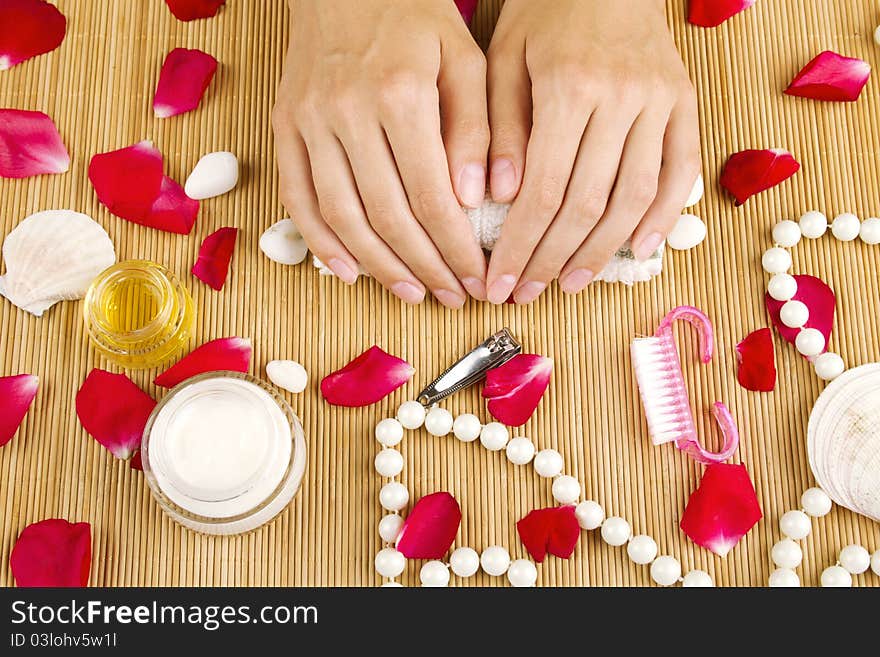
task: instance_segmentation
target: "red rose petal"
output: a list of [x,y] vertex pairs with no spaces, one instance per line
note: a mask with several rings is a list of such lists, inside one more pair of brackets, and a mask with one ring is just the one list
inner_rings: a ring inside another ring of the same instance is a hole
[[13,438],[29,409],[37,393],[38,387],[38,377],[26,374],[12,376],[0,377],[0,447],[4,446]]
[[737,377],[740,384],[745,388],[752,391],[769,392],[775,388],[776,378],[775,355],[771,329],[763,328],[751,333],[736,346],[738,365]]
[[732,155],[728,160],[721,175],[720,184],[736,198],[736,206],[742,205],[753,195],[774,187],[792,176],[800,169],[800,165],[791,154],[782,149],[767,149],[763,150],[747,150]]
[[230,337],[213,340],[199,347],[156,378],[154,383],[160,387],[171,388],[188,379],[203,373],[217,371],[233,371],[245,373],[249,371],[252,352],[252,345],[249,339],[237,337]]
[[870,76],[871,68],[869,64],[861,59],[845,57],[831,51],[824,51],[811,60],[796,76],[785,91],[787,95],[834,102],[853,102],[858,99]]
[[[818,329],[825,337],[826,347],[829,341],[833,326],[836,303],[836,297],[832,289],[820,279],[807,275],[798,275],[794,277],[797,282],[797,292],[793,299],[804,303],[809,310],[809,319],[804,327]],[[781,335],[787,342],[794,344],[801,329],[787,327],[781,320],[780,313],[784,302],[778,301],[766,294],[765,298],[766,306],[772,322]]]
[[116,374],[93,368],[77,393],[75,402],[77,415],[82,425],[91,436],[119,459],[128,460],[140,447],[142,437],[149,417],[156,405],[155,401],[123,374]]
[[221,290],[226,282],[231,259],[234,251],[238,229],[226,227],[219,230],[205,238],[200,249],[198,259],[192,269],[194,275],[215,290]]
[[199,211],[199,201],[189,198],[182,187],[175,181],[167,176],[163,176],[159,195],[151,206],[148,214],[143,220],[134,222],[155,229],[178,234],[187,234],[191,232]]
[[1,0],[0,5],[0,71],[6,70],[19,63],[39,55],[47,53],[58,47],[64,39],[66,28],[66,20],[63,14],[53,5],[42,0]]
[[698,488],[692,493],[679,526],[695,543],[708,549],[722,557],[726,555],[747,532],[763,517],[752,482],[744,465],[716,463],[707,466]]
[[478,4],[478,0],[455,0],[455,2],[466,23],[470,24]]
[[330,374],[321,381],[321,393],[330,404],[348,407],[359,407],[376,403],[410,380],[415,371],[409,363],[385,352],[377,346],[373,346],[341,369]]
[[168,118],[194,110],[199,104],[217,69],[217,61],[213,56],[196,49],[176,48],[167,55],[162,68],[158,85],[154,98],[153,107],[155,115],[159,118]]
[[522,426],[532,416],[549,384],[553,363],[551,359],[539,355],[527,354],[519,354],[505,364],[488,372],[482,393],[483,397],[489,399],[488,410],[498,420],[509,426]]
[[575,514],[575,507],[571,505],[564,506],[533,510],[517,523],[517,529],[521,540],[531,556],[537,563],[542,563],[547,553],[567,560],[572,554],[580,536],[580,527]]
[[454,541],[460,525],[462,516],[460,508],[454,497],[446,492],[438,492],[423,497],[415,504],[405,520],[398,538],[396,547],[405,557],[415,559],[440,559],[445,555]]
[[141,450],[137,450],[131,458],[129,462],[130,467],[135,470],[143,471],[143,466],[142,461]]
[[48,519],[29,525],[21,532],[12,549],[9,561],[11,571],[18,587],[84,587],[88,584],[91,556],[91,529],[89,523],[78,523],[74,524],[62,519]]
[[692,24],[703,27],[716,27],[733,16],[749,8],[755,4],[756,0],[690,0],[688,20]]
[[220,7],[224,5],[227,0],[165,0],[166,3],[173,15],[182,21],[186,22],[203,18],[209,18],[216,15]]
[[8,109],[0,109],[0,178],[23,178],[45,174],[56,174],[68,171],[70,163],[70,156],[52,119],[42,112]]

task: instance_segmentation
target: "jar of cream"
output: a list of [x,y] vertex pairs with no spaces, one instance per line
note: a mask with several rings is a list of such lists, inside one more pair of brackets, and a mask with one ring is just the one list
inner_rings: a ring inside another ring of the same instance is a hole
[[147,423],[142,443],[142,459],[145,476],[156,500],[166,513],[176,521],[198,532],[225,535],[248,532],[271,520],[284,509],[299,489],[305,470],[306,448],[302,427],[289,405],[272,386],[249,375],[236,372],[213,372],[194,377],[178,385],[156,406]]

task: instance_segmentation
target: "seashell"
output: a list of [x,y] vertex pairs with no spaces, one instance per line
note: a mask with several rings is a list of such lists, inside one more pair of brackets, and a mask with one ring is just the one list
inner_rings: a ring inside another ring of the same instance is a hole
[[306,257],[308,250],[306,244],[292,219],[287,218],[276,223],[263,233],[259,241],[259,247],[269,259],[284,265],[295,265],[301,263]]
[[229,152],[215,152],[205,155],[200,159],[187,179],[185,186],[185,192],[188,197],[195,200],[203,200],[222,195],[234,189],[238,182],[239,176],[239,164],[235,155]]
[[266,373],[271,382],[277,386],[293,393],[300,393],[304,391],[308,382],[308,374],[302,365],[292,360],[276,360],[269,362],[266,366]]
[[116,262],[114,245],[104,229],[87,215],[68,210],[54,210],[36,213],[22,220],[6,237],[2,251],[7,273],[0,277],[0,294],[20,308],[40,317],[46,310],[59,301],[80,299],[85,296],[89,286],[98,274]]
[[818,484],[837,504],[880,522],[880,363],[873,363],[847,371],[830,383],[819,397],[811,413],[808,428],[808,450],[810,465]]
[[707,232],[706,226],[700,218],[691,214],[682,214],[673,229],[668,236],[667,242],[670,247],[676,250],[687,250],[696,247],[706,238]]

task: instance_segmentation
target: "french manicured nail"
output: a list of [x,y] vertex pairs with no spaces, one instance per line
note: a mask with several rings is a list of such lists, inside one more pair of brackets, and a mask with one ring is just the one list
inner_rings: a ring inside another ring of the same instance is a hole
[[432,290],[433,296],[445,306],[456,309],[460,308],[464,305],[465,299],[462,295],[445,289]]
[[546,284],[532,281],[520,286],[515,293],[514,299],[517,304],[527,304],[537,299],[546,288]]
[[462,284],[471,296],[479,300],[486,300],[486,288],[484,282],[479,279],[472,277],[468,277],[461,280]]
[[581,291],[593,280],[594,276],[593,272],[587,269],[578,269],[573,271],[561,280],[560,284],[564,292],[571,294],[575,294]]
[[485,167],[478,164],[467,164],[462,169],[459,180],[459,193],[461,198],[461,202],[466,206],[472,208],[479,208],[483,203],[486,192],[486,172]]
[[424,291],[412,284],[407,282],[399,282],[390,287],[392,293],[393,293],[405,302],[413,305],[421,303],[424,299],[425,295]]
[[642,261],[650,257],[657,249],[663,241],[663,235],[657,232],[654,232],[645,237],[636,248],[635,255],[638,260]]
[[517,279],[512,275],[503,275],[488,287],[488,300],[494,304],[503,304],[510,296]]
[[337,258],[331,258],[327,264],[332,271],[341,279],[346,283],[350,285],[356,283],[359,274],[343,261]]
[[501,158],[494,161],[491,166],[490,179],[491,194],[494,201],[501,202],[508,201],[512,199],[516,192],[516,171],[512,161],[506,158]]

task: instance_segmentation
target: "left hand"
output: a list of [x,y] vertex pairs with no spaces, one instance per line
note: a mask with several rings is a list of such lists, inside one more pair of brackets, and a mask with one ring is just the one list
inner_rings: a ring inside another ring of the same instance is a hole
[[699,138],[695,93],[666,24],[664,0],[555,0],[551,2],[507,0],[489,49],[490,183],[492,197],[499,202],[514,202],[491,259],[487,280],[488,300],[501,304],[513,292],[516,303],[529,303],[540,295],[552,279],[559,277],[562,290],[575,294],[586,287],[630,236],[636,258],[645,259],[659,246],[676,222],[700,171]]

